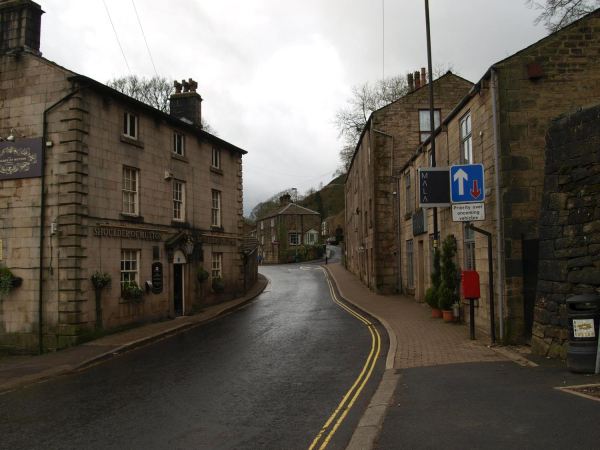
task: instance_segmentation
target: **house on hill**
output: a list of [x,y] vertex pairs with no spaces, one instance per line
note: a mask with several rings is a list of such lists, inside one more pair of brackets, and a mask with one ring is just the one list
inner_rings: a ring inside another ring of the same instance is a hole
[[289,193],[280,197],[280,206],[270,211],[256,221],[256,230],[261,252],[263,257],[263,264],[276,264],[294,261],[297,253],[301,246],[319,244],[319,238],[321,226],[321,216],[316,212],[300,206],[293,202]]
[[[357,144],[345,181],[346,210],[345,243],[344,252],[346,267],[375,293],[394,293],[400,289],[400,250],[398,246],[399,223],[403,224],[407,217],[399,215],[398,190],[396,171],[406,164],[416,149],[431,133],[429,110],[429,91],[424,69],[408,76],[409,92],[403,97],[371,114]],[[469,81],[449,72],[433,82],[435,109],[435,125],[439,125],[441,118],[446,117],[473,86]]]
[[[0,206],[0,263],[23,281],[0,300],[0,346],[20,351],[56,349],[74,345],[106,330],[188,314],[191,309],[229,300],[241,294],[250,277],[243,265],[253,254],[251,243],[242,243],[242,156],[248,152],[201,129],[201,98],[192,79],[177,84],[177,92],[171,96],[171,114],[164,113],[85,76],[79,75],[43,57],[40,51],[41,6],[30,0],[12,0],[0,2],[0,86],[3,105],[0,116]],[[197,271],[202,267],[210,274],[207,282],[197,282]],[[211,279],[222,279],[222,283],[212,289]],[[105,289],[109,279],[113,289]]]

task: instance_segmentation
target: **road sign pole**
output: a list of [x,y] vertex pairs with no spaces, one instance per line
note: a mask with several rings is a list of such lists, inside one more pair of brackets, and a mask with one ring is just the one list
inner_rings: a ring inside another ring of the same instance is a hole
[[[431,46],[430,29],[429,6],[428,0],[425,0],[426,33],[427,39],[428,76],[429,82],[429,94],[430,116],[430,140],[431,162],[431,167],[436,167],[435,148],[435,131],[434,108],[434,95],[433,88],[432,67]],[[437,211],[437,207],[433,207],[433,214],[434,236],[434,248],[438,248],[438,230]]]

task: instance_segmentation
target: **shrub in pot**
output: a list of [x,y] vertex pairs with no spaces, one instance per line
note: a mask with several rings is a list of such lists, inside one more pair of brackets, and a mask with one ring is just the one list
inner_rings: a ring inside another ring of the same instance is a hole
[[200,266],[197,271],[196,276],[198,281],[201,283],[205,282],[208,279],[209,275],[208,271],[207,271],[201,266]]
[[212,279],[212,289],[216,292],[224,292],[225,288],[225,285],[221,277],[216,277]]
[[95,290],[100,290],[105,288],[110,291],[111,285],[111,277],[108,271],[101,272],[97,270],[92,276],[91,280]]
[[144,292],[142,288],[134,281],[127,281],[123,284],[122,293],[122,297],[126,299],[141,300]]
[[14,276],[8,268],[4,266],[0,266],[0,294],[2,297],[9,294],[12,288],[19,284],[18,281],[15,284],[15,280],[23,280]]

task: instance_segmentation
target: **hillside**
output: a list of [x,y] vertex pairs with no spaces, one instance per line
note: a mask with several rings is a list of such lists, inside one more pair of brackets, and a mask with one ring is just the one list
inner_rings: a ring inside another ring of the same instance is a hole
[[[332,180],[329,184],[324,186],[322,190],[316,192],[298,202],[298,204],[312,210],[323,213],[323,219],[331,216],[335,216],[344,210],[344,185],[345,175],[342,175]],[[320,207],[319,196],[322,202],[322,207]]]

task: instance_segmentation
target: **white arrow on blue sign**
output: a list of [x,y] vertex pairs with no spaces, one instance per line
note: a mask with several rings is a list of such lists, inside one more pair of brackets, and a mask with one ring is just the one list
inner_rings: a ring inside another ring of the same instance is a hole
[[484,198],[484,172],[483,165],[479,164],[473,164],[471,165],[458,165],[450,167],[450,181],[451,203],[458,203],[481,202]]

